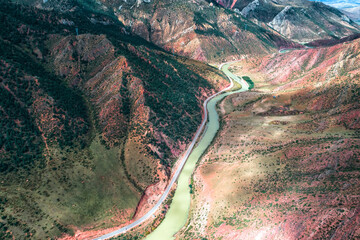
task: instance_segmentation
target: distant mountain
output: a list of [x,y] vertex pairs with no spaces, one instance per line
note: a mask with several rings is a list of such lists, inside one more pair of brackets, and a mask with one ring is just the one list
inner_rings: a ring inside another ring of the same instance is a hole
[[360,21],[360,0],[320,0],[320,2],[322,2],[328,5],[339,9],[345,14],[350,17],[354,21],[359,23]]
[[360,6],[360,0],[316,0],[324,3],[330,6],[340,9],[348,8],[352,8]]
[[352,19],[357,22],[360,22],[360,5],[359,7],[347,8],[342,9],[341,11],[351,18]]
[[[98,12],[102,12],[108,15],[116,17],[125,27],[127,31],[131,32],[171,52],[194,59],[203,61],[212,62],[242,54],[265,54],[278,51],[279,48],[297,46],[291,41],[286,39],[278,33],[264,24],[256,24],[233,11],[227,10],[211,2],[204,0],[152,0],[150,1],[128,0],[126,1],[103,1],[92,4],[92,1],[87,2],[87,6],[82,2],[83,6]],[[62,11],[71,11],[73,3],[69,0],[65,4],[59,5],[57,1],[50,0],[46,2],[40,0],[36,0],[30,3],[38,8],[51,9],[58,9]]]
[[[276,52],[279,48],[295,46],[293,42],[304,43],[322,39],[337,39],[360,32],[360,26],[355,23],[343,13],[336,9],[319,2],[312,2],[305,0],[245,0],[241,1],[231,0],[153,0],[149,1],[137,0],[129,0],[125,1],[96,1],[79,2],[85,7],[117,18],[125,27],[129,31],[171,52],[198,60],[212,62],[221,59],[229,59],[240,54],[266,54],[272,52]],[[66,0],[62,3],[52,0],[47,1],[39,0],[29,2],[38,8],[51,9],[58,9],[63,12],[72,11],[74,3],[70,0]]]
[[266,24],[288,38],[295,41],[303,43],[321,39],[339,38],[357,33],[360,31],[360,27],[339,10],[319,2],[312,2],[304,0],[248,0],[244,1],[228,0],[216,0],[217,3],[227,8],[229,8],[239,13],[245,17],[256,22],[260,22]]

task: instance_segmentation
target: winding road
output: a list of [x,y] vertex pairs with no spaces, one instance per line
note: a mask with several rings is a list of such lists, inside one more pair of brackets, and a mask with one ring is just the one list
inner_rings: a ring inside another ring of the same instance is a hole
[[[208,128],[205,129],[204,133],[200,139],[199,138],[204,128],[208,122],[209,111],[208,110],[208,104],[210,100],[214,100],[215,97],[220,97],[212,104],[214,109],[210,109],[217,115],[215,108],[216,102],[217,102],[227,95],[239,92],[247,91],[249,87],[248,83],[244,80],[231,73],[228,69],[229,65],[238,61],[234,61],[221,64],[218,68],[225,73],[231,82],[229,86],[215,94],[207,98],[203,103],[204,117],[192,141],[187,150],[181,159],[178,167],[166,189],[159,200],[153,208],[143,216],[130,224],[110,233],[106,234],[95,239],[96,240],[101,240],[110,238],[116,236],[125,232],[139,225],[147,220],[154,215],[164,201],[167,197],[173,185],[178,179],[189,157],[192,152],[195,145],[198,140],[203,140],[204,136],[208,132]],[[241,89],[233,92],[229,92],[226,94],[222,94],[231,89],[234,85],[234,80],[242,85]],[[202,146],[202,148],[207,148],[214,136],[209,140],[211,141],[206,141],[207,146]],[[161,227],[167,219],[166,218],[168,214],[166,214],[165,220],[161,223],[159,227]],[[169,212],[171,211],[174,204],[174,200],[170,207]],[[190,167],[195,169],[195,164],[192,162],[193,167]],[[191,174],[193,170],[187,173],[187,175]],[[163,237],[160,239],[168,239],[168,237]],[[186,181],[183,181],[188,188],[188,182],[186,185]],[[156,237],[155,239],[159,240],[160,238]],[[178,187],[179,189],[180,184],[179,182]],[[150,240],[152,234],[150,234]],[[218,122],[218,119],[215,120]],[[185,214],[187,215],[187,211]]]

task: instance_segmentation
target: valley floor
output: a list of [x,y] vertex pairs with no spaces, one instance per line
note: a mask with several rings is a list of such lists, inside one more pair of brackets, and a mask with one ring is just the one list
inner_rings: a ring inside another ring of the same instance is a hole
[[[248,73],[255,83],[255,91],[229,96],[217,107],[222,116],[222,127],[215,141],[201,161],[193,176],[194,188],[191,211],[187,226],[177,235],[177,239],[331,239],[355,239],[360,237],[360,198],[359,191],[360,165],[359,112],[352,94],[358,92],[359,80],[352,82],[356,85],[348,87],[354,89],[343,96],[352,107],[347,110],[336,108],[327,109],[317,100],[318,110],[311,110],[308,106],[314,102],[316,97],[323,96],[328,98],[328,104],[332,100],[329,93],[324,95],[315,88],[308,89],[308,99],[301,98],[302,93],[297,84],[284,91],[273,93],[273,89],[281,84],[269,84],[269,79],[260,74],[250,71],[246,63],[235,64],[232,70],[240,76]],[[341,120],[351,111],[357,111],[351,123],[353,127],[345,126]],[[317,95],[310,95],[315,91]]]

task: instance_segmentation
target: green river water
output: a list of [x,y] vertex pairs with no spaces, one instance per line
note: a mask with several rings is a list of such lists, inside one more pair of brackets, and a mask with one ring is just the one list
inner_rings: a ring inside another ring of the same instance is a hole
[[174,235],[184,226],[188,217],[190,205],[191,196],[190,192],[189,181],[199,159],[211,143],[219,128],[219,117],[216,111],[216,103],[231,94],[247,91],[248,90],[248,86],[244,80],[239,78],[230,72],[228,70],[229,64],[225,64],[222,69],[225,74],[234,81],[238,82],[243,86],[240,90],[225,92],[215,97],[209,101],[207,105],[208,115],[208,122],[205,128],[205,130],[197,144],[190,155],[178,179],[177,186],[172,202],[163,222],[150,234],[144,239],[149,240],[169,240],[174,239]]

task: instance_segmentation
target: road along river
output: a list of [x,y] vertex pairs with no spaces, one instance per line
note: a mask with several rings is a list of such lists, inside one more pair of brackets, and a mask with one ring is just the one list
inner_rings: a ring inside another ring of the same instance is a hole
[[194,148],[184,166],[178,180],[178,184],[169,209],[162,223],[145,239],[148,240],[167,240],[174,239],[173,235],[179,231],[183,227],[187,220],[190,206],[191,195],[190,193],[189,180],[196,166],[196,164],[202,155],[211,143],[219,128],[219,117],[216,110],[216,104],[225,97],[231,94],[247,91],[249,87],[246,81],[237,77],[228,70],[229,64],[230,63],[219,66],[231,81],[231,88],[235,80],[243,86],[240,90],[229,92],[222,92],[209,100],[206,106],[207,107],[208,117],[207,127],[198,143],[198,145]]
[[[193,140],[181,160],[180,164],[172,178],[172,179],[159,201],[149,212],[139,219],[128,225],[108,234],[107,234],[95,239],[98,240],[107,239],[118,235],[125,232],[149,219],[159,208],[168,195],[174,183],[178,180],[178,184],[169,209],[163,221],[151,234],[147,236],[146,240],[169,240],[174,238],[173,235],[179,231],[184,225],[187,219],[190,206],[190,193],[189,180],[196,166],[196,163],[207,148],[211,143],[219,128],[219,118],[216,109],[216,103],[225,97],[231,94],[247,91],[249,87],[246,81],[231,73],[228,68],[231,63],[224,63],[226,64],[221,64],[219,68],[225,73],[231,82],[230,86],[206,99],[203,105],[204,111],[204,118]],[[242,88],[236,91],[226,92],[234,86],[234,80],[242,85]],[[207,123],[207,127],[201,137],[199,136]],[[194,148],[195,144],[198,140],[198,145]]]

